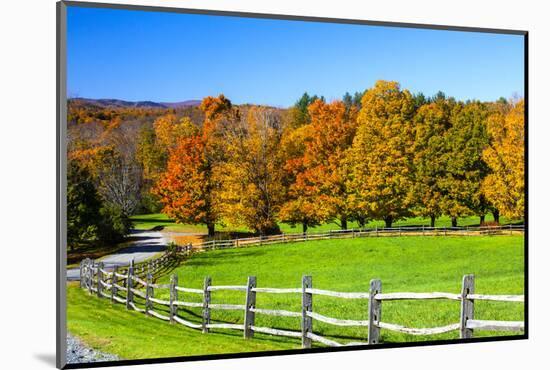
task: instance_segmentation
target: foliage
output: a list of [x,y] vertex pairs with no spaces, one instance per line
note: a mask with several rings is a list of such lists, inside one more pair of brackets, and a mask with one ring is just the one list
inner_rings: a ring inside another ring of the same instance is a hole
[[77,162],[73,161],[69,161],[68,165],[67,180],[67,242],[70,250],[76,246],[94,238],[97,232],[100,215],[101,201],[92,181],[91,177],[86,169],[79,166]]
[[435,219],[443,214],[442,200],[446,196],[440,180],[445,176],[447,171],[445,159],[447,148],[445,137],[446,133],[450,126],[450,115],[452,107],[445,99],[428,104],[422,105],[416,113],[414,120],[415,133],[413,162],[415,171],[414,176],[414,196],[416,200],[416,214],[431,219],[431,226],[435,226]]
[[354,190],[351,199],[363,213],[370,218],[383,219],[389,228],[394,220],[411,215],[413,177],[412,158],[413,154],[414,134],[412,120],[414,112],[413,98],[408,90],[401,90],[397,82],[378,81],[372,89],[367,90],[362,99],[362,106],[357,119],[358,125],[357,132],[347,158],[347,164],[350,168],[349,177],[349,187]]
[[483,151],[483,158],[492,172],[484,179],[483,186],[484,194],[502,214],[511,217],[523,217],[525,206],[524,164],[525,154],[524,101],[520,100],[514,104],[509,111],[504,113],[498,112],[492,113],[487,122],[487,128],[491,139],[490,144]]
[[72,250],[81,245],[92,242],[103,244],[115,243],[121,241],[129,231],[132,225],[131,221],[123,211],[117,206],[102,200],[93,184],[93,180],[88,171],[85,167],[81,167],[77,161],[69,161],[68,170],[67,201],[67,235],[69,248]]
[[282,184],[282,159],[279,152],[279,147],[281,132],[280,118],[275,110],[262,107],[252,107],[248,111],[244,119],[225,129],[224,138],[226,161],[218,166],[216,170],[221,183],[220,199],[224,206],[223,211],[224,219],[236,225],[243,225],[248,227],[261,235],[277,233],[279,229],[276,221],[276,217],[283,199],[284,191]]
[[[446,174],[440,178],[440,183],[445,195],[442,201],[444,213],[454,218],[470,214],[485,215],[489,210],[489,205],[481,190],[481,181],[487,174],[488,168],[482,159],[482,151],[488,144],[488,137],[485,124],[487,116],[487,109],[480,102],[473,102],[466,104],[456,104],[453,108],[451,115],[451,126],[447,131],[445,136],[446,144],[446,152],[443,158],[446,168]],[[455,221],[452,226],[456,226]]]
[[165,169],[167,160],[167,152],[164,147],[161,146],[157,138],[157,133],[154,128],[147,126],[143,126],[140,131],[138,138],[138,143],[137,148],[136,159],[141,166],[143,173],[143,178],[148,181],[155,181],[161,172]]
[[240,228],[262,234],[279,232],[279,222],[302,226],[302,231],[334,222],[344,229],[353,224],[363,226],[370,222],[383,220],[387,226],[414,215],[430,218],[433,225],[439,217],[450,217],[454,226],[461,217],[478,216],[480,224],[489,211],[496,221],[500,212],[509,218],[519,218],[524,212],[524,154],[523,101],[511,103],[502,98],[495,102],[459,102],[440,91],[432,96],[402,90],[397,82],[378,81],[375,86],[362,92],[346,93],[340,101],[326,102],[324,98],[305,93],[288,109],[246,104],[237,106],[223,95],[204,98],[199,106],[183,108],[154,108],[107,106],[77,98],[69,101],[68,158],[87,171],[101,202],[113,206],[126,217],[139,212],[159,212],[162,208],[179,223],[208,224],[209,234],[213,235],[216,226]]
[[303,144],[303,152],[300,157],[287,159],[286,169],[295,175],[295,180],[289,187],[289,199],[282,210],[281,218],[292,222],[301,220],[305,230],[311,224],[315,225],[336,218],[340,220],[342,228],[347,229],[347,220],[351,218],[354,213],[348,202],[348,195],[349,191],[346,185],[346,167],[343,162],[347,148],[351,145],[356,127],[355,120],[356,112],[354,108],[347,110],[343,102],[326,103],[318,99],[309,106],[310,123],[301,128]]
[[178,222],[197,223],[203,223],[212,226],[218,220],[218,215],[214,209],[213,188],[211,173],[211,168],[205,156],[205,141],[202,135],[181,138],[177,147],[172,151],[168,160],[167,169],[153,188],[153,192],[157,195],[164,206],[163,211]]
[[[201,102],[201,109],[205,115],[205,119],[201,131],[194,127],[186,120],[181,120],[175,148],[169,147],[169,157],[166,170],[160,177],[151,191],[157,195],[164,206],[163,211],[180,223],[203,223],[207,225],[210,237],[214,235],[215,224],[219,219],[219,210],[217,206],[219,183],[214,174],[214,169],[219,158],[219,141],[216,136],[225,118],[231,117],[231,102],[221,95],[217,98],[207,97]],[[168,135],[163,139],[165,144],[172,137]],[[164,120],[161,124],[157,127],[164,127]],[[163,137],[163,132],[159,135]]]

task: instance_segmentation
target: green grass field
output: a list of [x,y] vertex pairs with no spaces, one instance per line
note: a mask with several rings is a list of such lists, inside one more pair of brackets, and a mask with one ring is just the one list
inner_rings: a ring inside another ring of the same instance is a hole
[[[135,229],[142,230],[148,230],[160,226],[164,227],[166,231],[180,232],[207,233],[206,225],[181,224],[174,221],[164,214],[159,213],[157,214],[148,214],[131,216]],[[395,222],[393,226],[430,226],[430,220],[426,218],[415,217]],[[316,227],[312,227],[308,228],[308,233],[322,232],[341,229],[336,223],[327,223]],[[247,233],[251,231],[243,227],[235,227],[228,225],[216,225],[216,231],[224,233],[230,232],[243,233]],[[474,226],[479,225],[479,217],[475,216],[471,216],[458,219],[458,226]],[[280,223],[279,225],[282,232],[287,233],[302,232],[301,225],[292,226],[285,223]],[[436,227],[451,227],[451,221],[449,217],[445,216],[436,219]],[[367,224],[367,227],[384,227],[384,221],[372,221]],[[358,228],[357,222],[348,222],[348,228]],[[499,222],[504,225],[511,221],[502,216]],[[485,221],[493,221],[492,214],[487,214]],[[521,222],[516,219],[511,222]]]
[[[314,288],[341,291],[368,291],[369,281],[374,278],[382,279],[382,292],[460,292],[462,276],[472,272],[476,277],[476,293],[489,294],[522,294],[524,281],[523,236],[423,237],[401,237],[332,240],[236,249],[219,250],[195,254],[174,271],[179,277],[179,285],[201,289],[205,275],[212,276],[212,285],[244,285],[248,275],[256,275],[258,287],[276,287],[287,288],[300,287],[303,274],[312,274]],[[140,313],[127,311],[122,304],[111,305],[108,300],[91,297],[76,286],[70,285],[68,289],[68,330],[93,347],[128,359],[300,348],[298,339],[260,335],[251,340],[241,339],[242,331],[215,330],[209,334],[147,317]],[[418,328],[440,326],[458,322],[460,311],[460,302],[442,300],[420,301],[385,301],[382,306],[382,321]],[[323,315],[343,319],[367,320],[367,300],[350,300],[317,296],[313,298],[314,311]],[[477,301],[475,308],[476,319],[523,321],[523,304]],[[314,332],[341,342],[366,341],[367,328],[338,327],[314,321]],[[257,308],[283,309],[300,312],[300,294],[277,294],[257,293]],[[391,332],[383,329],[381,333],[381,342],[402,342],[458,338],[458,331],[434,336],[415,336]],[[301,319],[265,316],[257,314],[256,325],[299,331]],[[244,304],[244,292],[213,291],[212,303]],[[213,322],[242,323],[242,312],[212,310]],[[200,323],[200,309],[180,309],[180,317]],[[518,333],[476,331],[474,336],[509,335]],[[200,296],[180,292],[179,300],[200,301]],[[168,298],[168,291],[159,290],[154,293],[157,298]],[[160,283],[169,282],[169,275],[159,278]],[[166,308],[159,306],[154,309],[166,314]]]

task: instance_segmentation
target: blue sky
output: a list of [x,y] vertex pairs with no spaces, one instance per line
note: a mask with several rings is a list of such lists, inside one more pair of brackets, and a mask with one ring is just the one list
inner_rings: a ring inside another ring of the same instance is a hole
[[253,103],[289,107],[305,92],[324,96],[329,100],[340,98],[347,91],[361,91],[372,86],[378,79],[395,80],[411,91],[432,95],[440,90],[459,99],[494,100],[502,96],[523,95],[524,77],[523,36],[434,30],[258,19],[123,10],[68,7],[68,90],[70,96],[171,102],[202,98],[223,93],[235,103]]

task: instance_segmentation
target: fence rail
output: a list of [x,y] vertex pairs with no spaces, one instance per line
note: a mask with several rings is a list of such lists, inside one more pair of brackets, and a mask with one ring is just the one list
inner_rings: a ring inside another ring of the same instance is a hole
[[320,233],[293,233],[232,239],[218,240],[212,240],[200,243],[193,244],[193,248],[204,250],[230,248],[247,246],[266,245],[294,242],[334,239],[370,237],[420,235],[427,236],[463,236],[486,235],[511,235],[524,232],[524,225],[520,225],[508,224],[510,225],[484,226],[446,227],[406,226],[390,228],[364,228],[341,230],[332,230]]
[[[436,236],[440,235],[453,236],[493,235],[504,234],[524,233],[524,225],[510,225],[488,226],[446,227],[408,226],[392,228],[368,228],[341,230],[332,230],[322,233],[312,233],[308,234],[298,233],[281,234],[275,235],[222,240],[213,240],[205,242],[178,246],[164,253],[160,257],[134,264],[133,269],[134,280],[141,284],[147,273],[158,274],[175,260],[189,255],[193,252],[229,248],[287,243],[293,242],[364,237],[369,237],[415,235]],[[112,271],[108,271],[102,266],[90,265],[89,267],[95,273],[100,272],[106,277],[116,276],[119,281],[126,281],[130,265],[119,266]],[[274,293],[297,293],[296,289],[280,289]],[[183,291],[202,294],[202,290],[193,289],[189,290],[176,289]],[[348,293],[342,293],[341,298],[356,298]],[[235,287],[235,290],[246,290],[245,287]],[[332,292],[335,297],[339,292]],[[81,264],[89,260],[81,261]]]
[[[328,346],[364,345],[379,343],[381,329],[413,335],[435,335],[459,330],[460,338],[472,338],[475,330],[506,331],[524,331],[524,323],[520,321],[501,321],[485,320],[474,318],[474,304],[476,300],[485,300],[507,302],[524,302],[524,295],[490,295],[476,294],[474,290],[474,275],[463,276],[462,290],[459,294],[442,292],[414,293],[407,292],[383,293],[381,281],[376,279],[370,281],[370,292],[339,292],[312,288],[312,276],[303,276],[301,288],[273,288],[256,286],[256,277],[250,275],[246,285],[213,285],[210,277],[205,278],[203,290],[178,285],[178,275],[171,275],[170,284],[153,284],[151,273],[147,273],[144,280],[135,274],[133,263],[129,267],[123,283],[119,279],[120,274],[106,272],[101,263],[85,260],[81,265],[81,287],[99,298],[109,298],[111,302],[125,304],[127,308],[175,324],[179,324],[208,333],[209,329],[236,330],[244,331],[244,338],[252,338],[255,333],[301,338],[303,348],[310,348],[313,341]],[[437,299],[460,301],[461,306],[460,321],[443,326],[426,328],[413,328],[394,323],[385,322],[381,320],[383,302],[395,300],[430,300]],[[366,301],[367,320],[352,320],[329,317],[313,311],[312,305],[315,296],[326,296],[343,299],[357,299]],[[368,335],[365,342],[340,343],[314,332],[313,328],[316,321],[335,326],[368,327]],[[257,293],[266,294],[292,294],[301,295],[301,312],[282,310],[256,308],[256,297]],[[299,318],[301,331],[287,330],[255,326],[255,314]],[[240,291],[245,293],[243,304],[235,304],[211,303],[211,291]],[[243,323],[211,323],[211,310],[232,310],[243,311]],[[198,323],[186,320],[178,315],[178,307],[191,307],[202,308],[202,322]],[[201,296],[203,300],[189,301],[178,300],[178,292],[194,293]],[[154,297],[155,290],[170,290],[170,300],[160,299]],[[145,299],[144,308],[138,307],[134,301],[134,295]],[[155,306],[169,307],[169,316],[154,310]]]

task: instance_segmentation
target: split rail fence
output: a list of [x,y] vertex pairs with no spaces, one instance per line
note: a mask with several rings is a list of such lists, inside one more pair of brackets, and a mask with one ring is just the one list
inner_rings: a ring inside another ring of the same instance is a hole
[[193,248],[205,250],[248,246],[265,245],[318,240],[369,237],[398,236],[464,236],[487,235],[512,235],[525,232],[524,225],[510,225],[486,226],[446,227],[408,226],[389,228],[368,228],[341,230],[332,230],[320,233],[286,233],[276,235],[220,240],[213,240],[201,243],[194,243]]
[[[178,285],[178,275],[172,275],[169,284],[155,284],[151,272],[146,273],[145,278],[136,273],[133,261],[124,273],[120,273],[116,267],[113,271],[107,271],[101,262],[97,263],[88,259],[81,263],[81,287],[99,298],[107,298],[113,303],[120,303],[125,305],[127,309],[137,311],[156,318],[208,333],[210,329],[242,330],[245,338],[251,338],[257,333],[297,338],[301,339],[302,347],[309,349],[314,341],[330,347],[375,344],[379,343],[381,329],[414,335],[435,335],[459,330],[460,338],[472,338],[475,330],[508,331],[524,331],[524,321],[502,321],[474,319],[474,305],[476,301],[524,302],[524,295],[487,295],[474,293],[474,275],[464,275],[462,283],[462,290],[459,294],[435,292],[427,293],[383,293],[381,280],[371,280],[369,292],[340,292],[313,288],[311,276],[303,276],[301,288],[280,288],[258,287],[256,277],[250,275],[246,285],[230,286],[214,286],[210,277],[206,277],[202,289],[191,288]],[[382,321],[382,307],[384,301],[407,300],[430,300],[440,299],[460,301],[461,306],[459,322],[440,327],[422,328],[412,328]],[[364,300],[368,316],[368,320],[350,320],[328,317],[313,311],[313,300],[316,295],[334,297],[342,299]],[[368,328],[368,337],[359,342],[341,343],[315,333],[313,324],[315,320],[335,326],[355,326]],[[256,308],[256,294],[288,294],[293,293],[301,296],[301,311],[275,310]],[[301,331],[279,329],[254,325],[256,315],[265,315],[300,318]],[[241,291],[245,293],[243,304],[211,304],[211,295],[212,291]],[[211,310],[232,310],[243,311],[243,323],[212,323]],[[189,307],[202,308],[202,322],[193,322],[183,319],[178,313],[179,307]],[[195,301],[184,301],[178,298],[179,292],[196,294],[200,299]],[[169,290],[169,300],[155,298],[155,290]],[[136,295],[145,300],[144,308],[138,307],[134,301]],[[168,308],[168,316],[154,309],[160,305]]]

